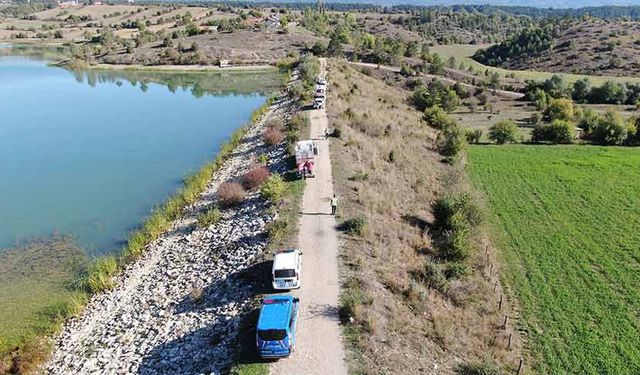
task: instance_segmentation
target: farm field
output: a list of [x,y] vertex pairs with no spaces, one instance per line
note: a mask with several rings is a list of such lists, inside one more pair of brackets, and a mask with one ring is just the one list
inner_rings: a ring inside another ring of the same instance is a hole
[[470,58],[478,49],[490,47],[491,44],[466,45],[462,44],[453,44],[451,45],[437,45],[430,48],[430,50],[437,53],[446,61],[452,56],[468,65],[472,66],[477,70],[483,71],[487,69],[492,72],[496,72],[504,76],[510,74],[514,74],[516,78],[524,80],[545,80],[550,78],[554,75],[562,76],[567,82],[574,82],[585,77],[589,79],[592,84],[598,86],[609,80],[622,83],[629,82],[640,82],[640,78],[636,77],[623,77],[605,76],[583,75],[579,74],[557,73],[539,71],[519,70],[512,70],[484,65]]
[[576,146],[535,146],[513,145],[504,147],[480,146],[469,147],[467,167],[472,183],[484,192],[494,230],[494,243],[499,249],[504,266],[503,281],[520,301],[521,325],[528,337],[528,346],[535,361],[533,368],[540,374],[640,374],[640,214],[640,150],[631,148]]

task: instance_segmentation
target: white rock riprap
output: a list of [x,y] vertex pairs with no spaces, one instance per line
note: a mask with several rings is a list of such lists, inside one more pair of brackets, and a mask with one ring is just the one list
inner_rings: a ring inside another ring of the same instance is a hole
[[[227,369],[236,354],[235,342],[242,317],[256,292],[251,277],[260,278],[265,275],[251,275],[251,266],[266,246],[265,227],[274,218],[257,192],[249,193],[245,202],[239,207],[223,211],[221,222],[204,229],[197,229],[195,225],[198,213],[215,202],[215,192],[222,182],[239,178],[247,170],[256,155],[267,153],[274,169],[284,164],[286,153],[283,147],[269,148],[262,143],[261,135],[266,119],[287,116],[294,104],[283,98],[273,105],[263,121],[253,126],[233,155],[215,175],[199,201],[187,210],[186,216],[174,222],[171,230],[149,246],[141,258],[128,266],[118,278],[114,289],[94,296],[80,316],[67,322],[56,342],[53,354],[42,370],[47,374],[219,374]],[[195,300],[191,295],[194,290],[202,290],[202,299]]]

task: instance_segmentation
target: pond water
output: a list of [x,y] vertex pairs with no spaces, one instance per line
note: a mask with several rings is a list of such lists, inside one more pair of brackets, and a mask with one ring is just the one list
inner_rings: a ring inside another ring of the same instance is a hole
[[181,187],[183,179],[215,156],[221,143],[248,120],[252,112],[262,104],[282,81],[278,73],[178,73],[106,71],[71,71],[47,65],[45,60],[2,53],[0,57],[0,250],[56,233],[73,236],[88,255],[99,255],[119,249],[130,232],[159,204]]

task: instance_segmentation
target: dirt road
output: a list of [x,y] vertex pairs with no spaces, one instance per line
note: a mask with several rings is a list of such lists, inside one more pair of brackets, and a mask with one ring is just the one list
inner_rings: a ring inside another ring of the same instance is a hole
[[[335,217],[330,215],[330,199],[333,194],[333,184],[328,142],[323,136],[328,123],[326,113],[323,109],[311,111],[311,138],[317,140],[319,148],[319,155],[316,161],[316,177],[308,180],[304,193],[298,241],[303,254],[302,288],[293,293],[300,298],[301,307],[297,332],[297,345],[291,357],[279,361],[272,366],[271,375],[292,375],[307,374],[337,375],[348,374],[338,315],[339,278],[338,271],[338,242]],[[322,70],[326,72],[326,60],[321,60]]]
[[[440,80],[445,83],[452,85],[458,82],[462,87],[475,89],[479,87],[467,83],[459,82],[450,78],[438,75],[429,74],[425,73],[420,73],[420,76]],[[401,68],[393,66],[381,65],[371,63],[353,62],[349,62],[350,64],[358,66],[367,67],[375,69],[380,69],[394,72],[399,73],[401,70]],[[495,94],[506,99],[512,100],[516,100],[524,97],[524,94],[516,92],[503,90],[494,90]]]

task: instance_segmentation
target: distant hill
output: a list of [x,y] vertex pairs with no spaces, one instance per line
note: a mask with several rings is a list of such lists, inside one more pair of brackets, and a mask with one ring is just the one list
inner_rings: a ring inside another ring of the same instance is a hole
[[640,75],[640,23],[630,21],[611,21],[591,19],[589,20],[572,20],[539,28],[525,30],[513,38],[484,50],[479,51],[474,55],[474,59],[487,65],[519,70],[534,70],[556,72],[621,76]]

